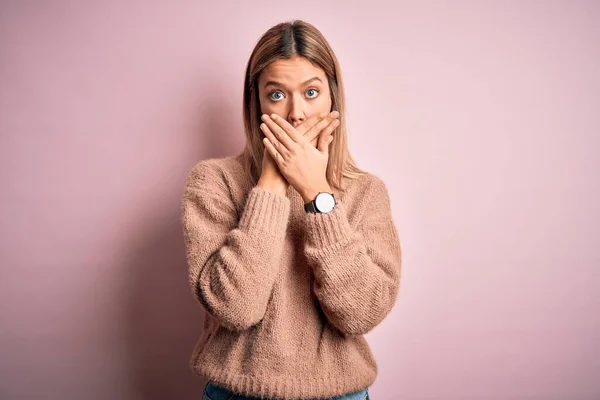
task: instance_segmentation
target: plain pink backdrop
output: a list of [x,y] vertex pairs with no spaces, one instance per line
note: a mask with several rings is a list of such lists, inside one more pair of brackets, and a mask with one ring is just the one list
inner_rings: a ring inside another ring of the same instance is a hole
[[273,24],[299,17],[316,25],[329,40],[340,60],[347,91],[351,151],[360,165],[386,181],[403,247],[402,281],[397,304],[385,321],[366,336],[379,363],[379,376],[370,390],[373,400],[600,399],[600,354],[600,2],[590,1],[474,1],[380,2],[306,1],[283,4],[275,2],[110,1],[2,1],[0,7],[0,264],[0,399],[200,399],[203,382],[188,369],[189,356],[201,332],[202,312],[189,290],[179,214],[180,198],[187,172],[198,160],[240,153],[243,146],[241,103],[244,66],[258,37]]

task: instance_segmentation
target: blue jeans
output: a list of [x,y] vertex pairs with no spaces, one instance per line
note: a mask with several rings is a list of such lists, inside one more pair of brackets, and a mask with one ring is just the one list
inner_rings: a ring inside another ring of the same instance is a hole
[[[202,400],[260,400],[260,397],[253,397],[236,394],[225,388],[217,385],[209,381],[205,387]],[[346,394],[326,399],[327,400],[370,400],[368,388]]]

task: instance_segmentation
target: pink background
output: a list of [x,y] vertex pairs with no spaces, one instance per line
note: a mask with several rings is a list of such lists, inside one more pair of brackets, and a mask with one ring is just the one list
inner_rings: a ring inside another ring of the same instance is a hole
[[370,391],[373,399],[498,399],[600,399],[600,350],[600,3],[593,1],[488,1],[386,2],[304,1],[284,6],[278,2],[109,1],[53,2],[2,1],[0,11],[0,230],[0,399],[200,399],[204,382],[189,371],[188,360],[201,331],[202,312],[189,291],[179,215],[180,196],[188,170],[200,159],[237,154],[243,147],[241,104],[244,67],[253,46],[266,28],[296,17],[315,24],[327,37],[340,59],[347,91],[351,150],[361,166],[387,182],[403,247],[402,283],[397,305],[383,323],[367,335],[381,371]]

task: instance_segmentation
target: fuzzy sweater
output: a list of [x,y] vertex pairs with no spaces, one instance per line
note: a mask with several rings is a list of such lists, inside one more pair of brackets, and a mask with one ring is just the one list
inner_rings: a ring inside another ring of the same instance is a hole
[[191,290],[205,311],[204,330],[193,351],[189,364],[194,372],[217,384],[241,395],[283,399],[307,399],[333,397],[369,387],[375,380],[378,371],[376,362],[364,336],[382,321],[394,306],[399,290],[401,259],[400,241],[392,216],[388,192],[382,180],[369,172],[357,179],[344,178],[342,191],[333,190],[337,203],[333,211],[327,214],[306,213],[301,195],[290,185],[285,197],[252,185],[240,155],[204,160],[194,165],[188,176],[182,198],[181,215]]

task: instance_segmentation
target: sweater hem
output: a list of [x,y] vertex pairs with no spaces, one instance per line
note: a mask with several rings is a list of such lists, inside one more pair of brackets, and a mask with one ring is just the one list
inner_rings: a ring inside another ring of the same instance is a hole
[[254,374],[241,374],[217,367],[206,367],[201,364],[193,366],[195,373],[218,385],[226,388],[239,395],[263,398],[267,398],[271,400],[304,400],[325,399],[366,389],[372,385],[376,379],[377,371],[369,371],[365,374],[356,373],[343,377],[337,374],[326,375],[319,377],[293,376],[274,376],[270,373]]

